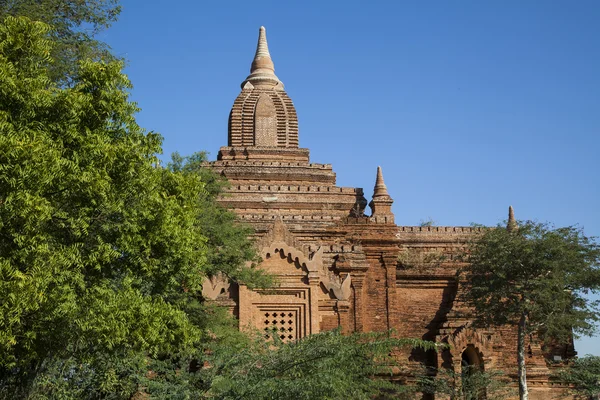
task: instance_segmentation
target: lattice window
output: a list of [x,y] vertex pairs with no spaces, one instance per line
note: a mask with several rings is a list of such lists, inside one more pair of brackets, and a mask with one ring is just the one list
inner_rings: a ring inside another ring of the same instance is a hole
[[264,321],[263,321],[265,336],[267,339],[271,337],[271,332],[275,332],[282,341],[286,342],[295,340],[297,336],[297,332],[296,311],[268,311],[264,313]]

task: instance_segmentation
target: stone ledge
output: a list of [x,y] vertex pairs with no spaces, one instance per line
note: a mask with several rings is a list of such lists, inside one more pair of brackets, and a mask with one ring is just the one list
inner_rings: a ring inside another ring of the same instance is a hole
[[280,218],[285,221],[297,221],[301,220],[320,221],[338,221],[343,218],[329,215],[314,216],[314,215],[307,216],[301,215],[278,215],[256,214],[238,214],[238,217],[248,220],[263,220],[272,221],[276,219],[276,218]]
[[208,162],[204,163],[208,166],[216,166],[220,167],[225,166],[258,166],[289,167],[307,167],[329,170],[333,169],[331,164],[310,163],[306,162],[276,161],[266,161],[244,160],[218,160],[216,161]]
[[263,147],[259,146],[247,147],[234,147],[226,146],[220,148],[217,158],[218,161],[232,160],[256,160],[277,161],[281,160],[299,162],[304,162],[308,163],[309,159],[309,150],[305,148],[279,147]]
[[231,185],[227,190],[227,192],[245,192],[249,193],[258,192],[270,192],[277,193],[275,192],[298,193],[308,193],[313,194],[317,193],[332,194],[342,193],[343,194],[363,195],[363,191],[362,188],[341,187],[333,186],[320,186],[312,185],[308,186],[298,185],[273,185],[265,184],[263,185]]
[[476,233],[483,232],[486,228],[478,227],[456,226],[398,226],[399,232],[406,232],[429,233]]

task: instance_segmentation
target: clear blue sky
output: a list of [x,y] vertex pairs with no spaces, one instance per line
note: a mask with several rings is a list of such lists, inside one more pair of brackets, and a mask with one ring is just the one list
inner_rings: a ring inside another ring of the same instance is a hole
[[[227,117],[242,82],[248,74],[260,25],[265,25],[276,72],[294,102],[299,116],[301,147],[310,148],[313,162],[332,163],[340,186],[364,187],[367,198],[372,194],[377,165],[382,166],[398,225],[415,225],[432,218],[437,225],[467,225],[472,222],[493,225],[506,218],[508,205],[514,205],[517,219],[536,219],[562,225],[581,224],[587,235],[600,236],[600,1],[594,1],[339,1],[162,1],[122,0],[123,12],[118,22],[99,37],[130,62],[126,70],[134,84],[133,97],[142,109],[138,119],[141,125],[164,135],[165,158],[174,151],[186,154],[206,149],[214,160],[220,146],[227,145]],[[578,353],[600,355],[600,337],[577,341]]]

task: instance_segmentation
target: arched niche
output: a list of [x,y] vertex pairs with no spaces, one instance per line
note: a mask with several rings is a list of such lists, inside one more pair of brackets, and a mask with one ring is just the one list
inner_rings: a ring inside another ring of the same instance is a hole
[[468,344],[466,348],[463,351],[461,355],[461,366],[464,371],[466,366],[469,370],[483,370],[484,367],[483,362],[481,355],[478,350],[473,344]]
[[468,344],[461,354],[461,377],[462,395],[465,400],[484,400],[486,394],[485,387],[482,387],[480,380],[476,375],[484,371],[484,364],[482,355],[479,350],[472,344]]
[[493,346],[492,341],[492,336],[469,327],[464,327],[454,334],[449,336],[447,340],[450,348],[445,351],[449,352],[453,370],[461,374],[463,365],[473,366],[482,371],[493,368],[492,361]]
[[256,105],[254,119],[254,146],[277,147],[277,118],[276,109],[273,101],[268,94],[264,93],[260,95],[260,96]]
[[240,285],[239,308],[240,326],[246,329],[257,330],[267,337],[274,330],[283,341],[294,341],[310,334],[319,332],[318,294],[320,282],[317,261],[314,257],[310,260],[299,250],[294,248],[283,242],[273,242],[261,250],[262,261],[259,267],[275,277],[276,287],[265,290],[250,290],[244,286]]

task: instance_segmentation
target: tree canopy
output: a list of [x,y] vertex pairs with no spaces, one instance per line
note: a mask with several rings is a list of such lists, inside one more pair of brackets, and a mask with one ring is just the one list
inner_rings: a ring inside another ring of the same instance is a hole
[[82,0],[76,1],[54,0],[5,0],[0,3],[0,19],[10,16],[16,17],[23,16],[30,18],[31,20],[43,22],[52,27],[47,34],[53,38],[53,45],[50,49],[53,61],[48,67],[48,77],[62,84],[71,84],[79,66],[78,61],[88,59],[109,61],[117,58],[111,53],[108,45],[96,39],[98,33],[112,25],[116,20],[121,10],[118,0]]
[[597,293],[600,289],[600,248],[593,238],[586,237],[580,227],[556,228],[548,224],[529,221],[514,222],[510,221],[507,229],[501,226],[488,230],[472,242],[467,252],[468,264],[461,270],[461,299],[471,306],[476,326],[494,326],[513,325],[518,327],[518,355],[521,399],[527,397],[524,357],[525,337],[532,333],[541,339],[563,342],[571,341],[573,333],[591,335],[596,329],[595,322],[599,320],[598,303],[588,299],[585,295],[591,291]]
[[162,138],[157,134],[145,132],[135,121],[136,105],[128,100],[129,81],[121,71],[123,64],[119,61],[80,61],[71,86],[65,88],[51,78],[52,48],[56,40],[47,24],[8,16],[0,26],[0,230],[0,372],[4,386],[12,379],[26,387],[51,366],[50,360],[92,360],[99,354],[107,356],[132,352],[157,356],[161,354],[178,354],[194,348],[202,339],[203,331],[180,304],[192,304],[199,297],[202,281],[207,271],[207,239],[196,222],[203,211],[198,195],[207,189],[198,175],[177,173],[156,166]]

